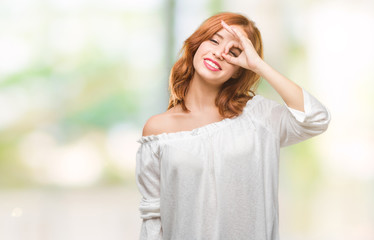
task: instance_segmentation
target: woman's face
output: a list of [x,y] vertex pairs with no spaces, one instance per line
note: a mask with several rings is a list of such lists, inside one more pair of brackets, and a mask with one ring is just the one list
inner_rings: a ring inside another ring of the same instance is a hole
[[[201,79],[207,81],[212,84],[216,85],[220,85],[232,77],[240,68],[239,66],[232,64],[228,63],[221,55],[224,51],[227,44],[231,41],[239,42],[236,37],[223,28],[216,33],[209,39],[201,43],[195,54],[193,59],[193,63],[195,70],[195,75]],[[228,54],[234,57],[238,57],[242,50],[237,48],[231,48]],[[241,29],[244,34],[244,32],[241,26],[235,25],[231,25]]]

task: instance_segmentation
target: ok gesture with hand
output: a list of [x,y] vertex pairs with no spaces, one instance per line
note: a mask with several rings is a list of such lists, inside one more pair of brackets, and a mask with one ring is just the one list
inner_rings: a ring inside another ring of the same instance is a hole
[[[260,57],[257,53],[250,39],[246,35],[244,31],[236,27],[229,26],[221,19],[221,24],[225,29],[239,40],[239,43],[233,41],[226,45],[224,53],[222,55],[227,62],[228,62],[253,71],[256,72],[260,63],[264,60]],[[235,57],[228,55],[229,50],[233,47],[236,47],[242,49],[242,51],[239,56]]]

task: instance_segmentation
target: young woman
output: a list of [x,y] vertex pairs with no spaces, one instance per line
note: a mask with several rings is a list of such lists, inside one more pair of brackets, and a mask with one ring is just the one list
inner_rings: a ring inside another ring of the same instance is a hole
[[[143,220],[139,239],[190,240],[279,240],[278,221],[278,173],[280,148],[303,141],[324,132],[328,127],[331,117],[329,110],[307,91],[279,73],[264,61],[261,35],[254,22],[240,14],[225,12],[210,17],[183,43],[183,53],[171,70],[169,86],[171,94],[167,111],[149,118],[144,127],[143,134],[138,141],[141,144],[136,156],[136,182],[142,197],[140,204],[140,215]],[[286,104],[281,104],[254,93],[261,76],[281,95]]]

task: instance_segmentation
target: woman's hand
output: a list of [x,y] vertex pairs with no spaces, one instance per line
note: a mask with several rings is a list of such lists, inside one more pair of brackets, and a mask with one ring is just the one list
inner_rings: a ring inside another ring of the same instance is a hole
[[[227,62],[231,63],[250,70],[257,72],[259,65],[263,61],[254,48],[253,44],[243,31],[235,27],[228,26],[222,19],[221,24],[226,30],[232,34],[239,40],[239,44],[236,42],[230,42],[226,45],[224,53],[221,54]],[[242,51],[239,56],[235,57],[228,55],[229,50],[233,47],[241,48]]]

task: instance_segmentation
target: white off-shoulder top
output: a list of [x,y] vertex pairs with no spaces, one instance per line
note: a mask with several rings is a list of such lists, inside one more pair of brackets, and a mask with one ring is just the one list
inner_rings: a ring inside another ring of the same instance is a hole
[[136,155],[136,181],[141,197],[139,210],[142,221],[140,239],[147,240],[279,240],[278,224],[278,177],[280,148],[303,141],[326,131],[331,119],[330,111],[313,96],[303,88],[304,113],[257,94],[246,103],[242,113],[238,117],[224,119],[192,130],[143,136],[138,141],[140,145]]

